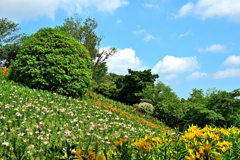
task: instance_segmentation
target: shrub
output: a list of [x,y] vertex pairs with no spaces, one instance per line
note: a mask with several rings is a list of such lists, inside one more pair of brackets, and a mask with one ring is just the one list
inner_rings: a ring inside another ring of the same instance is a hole
[[83,95],[87,90],[92,78],[92,66],[91,59],[89,53],[84,46],[61,30],[50,28],[43,28],[23,42],[19,52],[14,63],[10,65],[13,74],[10,74],[9,79],[14,81],[19,82],[31,88],[41,89],[46,90],[51,90],[57,92],[58,94],[70,96],[76,98]]
[[134,106],[139,109],[140,112],[144,112],[143,113],[152,115],[154,111],[154,109],[153,105],[149,103],[143,102],[144,103],[135,104]]

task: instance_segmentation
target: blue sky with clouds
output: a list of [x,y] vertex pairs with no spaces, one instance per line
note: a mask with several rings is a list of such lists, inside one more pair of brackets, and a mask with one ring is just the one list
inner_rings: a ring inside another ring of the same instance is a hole
[[104,38],[101,43],[101,50],[111,47],[117,48],[118,52],[106,61],[110,72],[123,75],[128,73],[127,69],[138,70],[151,69],[153,74],[159,74],[159,80],[170,86],[177,95],[181,98],[188,98],[193,88],[202,89],[205,91],[209,88],[215,87],[220,90],[225,90],[229,92],[240,87],[240,0],[136,0],[0,0],[0,17],[5,17],[19,24],[21,28],[20,33],[32,34],[44,27],[54,27],[57,25],[63,25],[65,19],[74,15],[74,13],[78,13],[83,20],[89,17],[93,17],[98,23],[98,27],[96,31],[98,35],[102,34]]

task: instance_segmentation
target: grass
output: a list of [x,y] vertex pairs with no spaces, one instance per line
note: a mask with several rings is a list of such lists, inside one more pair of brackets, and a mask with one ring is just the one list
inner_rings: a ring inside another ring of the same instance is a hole
[[202,129],[192,126],[184,133],[172,129],[150,115],[142,115],[135,107],[123,105],[119,102],[113,101],[95,93],[89,92],[82,97],[75,99],[47,91],[32,89],[15,82],[7,80],[8,69],[2,68],[0,72],[0,160],[13,159],[72,159],[123,159],[172,159],[240,159],[240,130],[234,127],[230,129],[206,127]]

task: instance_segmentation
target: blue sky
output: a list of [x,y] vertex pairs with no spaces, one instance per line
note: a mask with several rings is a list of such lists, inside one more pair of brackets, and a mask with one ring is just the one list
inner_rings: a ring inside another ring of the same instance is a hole
[[0,17],[5,17],[19,24],[21,28],[20,33],[32,34],[44,27],[54,27],[57,25],[63,25],[65,19],[71,17],[77,12],[83,20],[89,17],[93,17],[99,23],[96,32],[99,35],[103,34],[104,38],[101,43],[101,50],[112,47],[118,48],[118,52],[106,61],[110,72],[123,75],[128,73],[127,69],[138,70],[151,69],[153,74],[159,74],[159,80],[170,86],[177,95],[181,98],[188,98],[193,88],[206,90],[215,87],[219,90],[225,90],[229,92],[240,87],[240,0],[126,0],[22,0],[0,0]]

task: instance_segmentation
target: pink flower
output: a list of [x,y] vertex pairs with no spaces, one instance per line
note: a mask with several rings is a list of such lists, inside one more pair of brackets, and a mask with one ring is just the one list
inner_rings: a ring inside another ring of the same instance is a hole
[[31,146],[27,146],[29,147],[27,148],[34,149],[34,145],[29,145]]
[[39,152],[43,152],[43,150],[39,150]]
[[70,135],[70,134],[66,136],[68,137],[72,136]]
[[3,142],[2,145],[9,146],[9,143],[7,142]]

